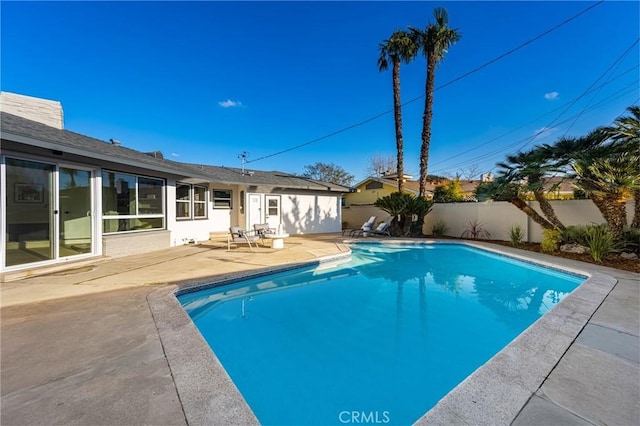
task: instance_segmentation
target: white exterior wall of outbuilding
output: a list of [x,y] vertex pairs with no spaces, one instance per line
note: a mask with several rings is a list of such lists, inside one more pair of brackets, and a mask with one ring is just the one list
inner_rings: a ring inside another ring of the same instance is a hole
[[281,194],[282,200],[282,222],[286,232],[290,234],[305,234],[341,232],[341,194],[337,193],[327,194],[300,194],[290,193],[288,194]]

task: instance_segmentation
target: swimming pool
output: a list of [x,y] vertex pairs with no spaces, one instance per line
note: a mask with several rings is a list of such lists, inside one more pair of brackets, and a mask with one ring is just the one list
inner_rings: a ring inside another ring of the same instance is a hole
[[308,424],[378,423],[407,424],[415,421],[462,380],[491,357],[585,279],[460,245],[386,245],[364,244],[354,246],[351,261],[337,266],[324,266],[281,273],[179,296],[180,301],[262,424]]

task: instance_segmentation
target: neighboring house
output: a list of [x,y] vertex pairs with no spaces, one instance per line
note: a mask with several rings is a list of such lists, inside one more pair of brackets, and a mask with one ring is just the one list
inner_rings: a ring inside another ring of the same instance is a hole
[[0,96],[1,112],[0,149],[0,271],[9,271],[102,255],[117,257],[206,240],[212,232],[226,233],[232,224],[252,229],[253,224],[266,222],[291,234],[338,232],[341,228],[341,194],[350,190],[345,187],[278,172],[253,171],[168,161],[159,152],[145,153],[124,147],[117,141],[106,142],[63,129],[63,115],[61,103],[2,92]]
[[[381,177],[369,177],[353,186],[354,191],[343,195],[343,207],[362,205],[372,205],[378,199],[398,191],[398,184],[395,175],[390,175]],[[411,176],[405,176],[404,191],[418,196],[419,190],[419,182],[410,180]]]
[[575,179],[566,177],[551,177],[546,179],[544,187],[546,194],[546,198],[553,199],[573,199],[575,194],[574,192],[576,189],[575,183]]

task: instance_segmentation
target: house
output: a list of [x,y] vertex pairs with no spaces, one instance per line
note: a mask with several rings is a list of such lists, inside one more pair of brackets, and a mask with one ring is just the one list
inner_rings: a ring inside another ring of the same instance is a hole
[[[398,184],[396,175],[387,175],[380,177],[369,177],[354,185],[352,192],[343,194],[343,207],[363,205],[372,205],[378,199],[398,191]],[[405,175],[404,186],[404,192],[410,193],[417,196],[419,192],[419,182],[411,180],[411,176]]]
[[63,129],[63,110],[59,102],[3,92],[0,96],[0,237],[0,272],[10,271],[104,255],[117,257],[206,240],[215,232],[226,233],[231,225],[251,229],[253,224],[266,222],[291,234],[338,232],[341,228],[341,196],[349,188],[275,171],[248,170],[168,161],[158,152],[145,153],[127,148],[115,139],[107,142]]

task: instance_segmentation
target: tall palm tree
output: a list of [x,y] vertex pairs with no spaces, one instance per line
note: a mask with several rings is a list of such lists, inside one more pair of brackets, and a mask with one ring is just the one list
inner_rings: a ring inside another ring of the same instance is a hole
[[401,62],[408,63],[414,59],[417,53],[417,48],[408,32],[402,30],[398,30],[393,33],[389,39],[383,41],[379,46],[378,67],[380,72],[387,70],[391,61],[392,66],[392,77],[394,104],[394,115],[397,155],[397,169],[398,191],[402,192],[404,183],[403,178],[404,174],[403,153],[402,120],[400,88],[400,68]]
[[420,172],[419,195],[423,197],[426,193],[429,151],[431,135],[431,127],[433,112],[433,99],[435,80],[435,69],[437,65],[444,57],[450,47],[461,39],[462,35],[459,31],[448,26],[448,14],[445,8],[438,7],[434,9],[434,13],[435,23],[431,23],[423,30],[409,27],[414,42],[423,53],[426,58],[426,70],[425,103],[423,118],[422,141],[420,156]]

